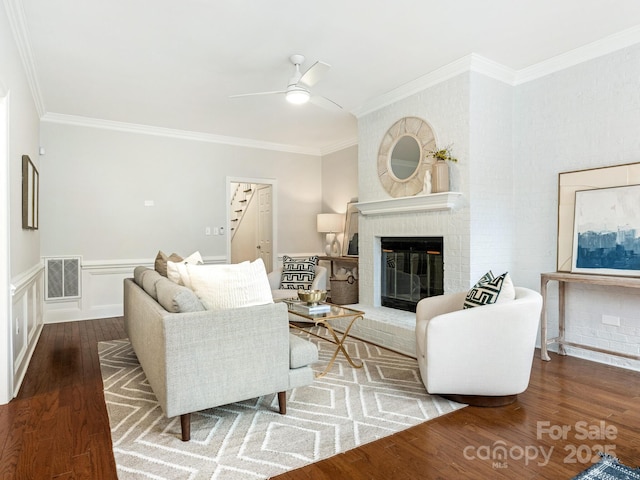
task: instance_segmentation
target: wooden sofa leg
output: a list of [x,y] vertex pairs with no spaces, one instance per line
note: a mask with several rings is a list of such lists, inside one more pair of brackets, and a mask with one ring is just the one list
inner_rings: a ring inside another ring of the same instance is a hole
[[188,414],[182,414],[181,417],[181,421],[182,441],[186,442],[190,440],[190,413],[186,413]]
[[285,415],[286,415],[286,391],[281,391],[283,392],[278,392],[279,412],[280,414]]

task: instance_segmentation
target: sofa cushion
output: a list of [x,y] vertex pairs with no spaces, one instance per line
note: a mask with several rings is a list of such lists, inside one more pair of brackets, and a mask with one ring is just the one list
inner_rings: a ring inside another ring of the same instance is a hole
[[187,287],[179,285],[169,279],[162,277],[156,284],[157,300],[166,311],[173,313],[179,313],[203,311],[205,309],[195,293]]
[[261,258],[253,262],[243,262],[239,264],[207,265],[196,265],[190,264],[186,265],[192,288],[207,310],[216,310],[243,307],[273,303],[271,292],[264,264]]
[[194,264],[196,265],[204,263],[200,253],[198,250],[187,257],[179,261],[167,261],[167,277],[179,285],[183,285],[191,288],[191,285],[186,267],[187,264]]
[[294,369],[307,366],[317,361],[318,359],[318,349],[314,344],[302,338],[290,333],[290,340],[289,344],[290,354],[290,368]]
[[283,255],[283,266],[281,278],[280,289],[290,289],[299,290],[297,289],[309,290],[315,277],[315,271],[318,260],[318,256],[313,256],[306,258],[295,258]]
[[154,266],[155,270],[162,276],[167,277],[167,262],[170,261],[178,262],[182,260],[181,256],[175,253],[168,256],[163,252],[159,251],[155,259]]
[[138,286],[142,287],[142,276],[145,271],[147,271],[151,270],[150,268],[143,266],[138,266],[134,268],[133,276],[134,280],[134,281]]
[[464,309],[480,306],[509,301],[515,299],[515,289],[512,281],[510,275],[506,272],[496,278],[490,270],[480,278],[480,279],[468,293],[463,304]]
[[165,278],[154,270],[148,269],[142,273],[141,277],[142,285],[141,285],[147,294],[157,301],[157,296],[156,285],[159,280]]

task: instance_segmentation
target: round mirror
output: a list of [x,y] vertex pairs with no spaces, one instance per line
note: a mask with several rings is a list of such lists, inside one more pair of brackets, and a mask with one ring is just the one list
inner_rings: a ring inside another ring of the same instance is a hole
[[397,121],[387,130],[380,144],[377,161],[378,177],[384,189],[393,197],[402,197],[415,195],[424,190],[425,175],[434,161],[432,157],[427,157],[425,153],[436,148],[435,136],[429,124],[418,117],[404,117]]
[[417,140],[412,135],[404,135],[398,139],[391,152],[389,162],[391,171],[396,178],[400,180],[405,180],[412,176],[416,171],[420,163],[421,157],[421,148]]

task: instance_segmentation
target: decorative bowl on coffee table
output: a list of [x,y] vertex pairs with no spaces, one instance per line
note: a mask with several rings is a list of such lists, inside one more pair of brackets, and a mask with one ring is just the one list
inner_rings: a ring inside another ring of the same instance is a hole
[[327,295],[327,290],[298,290],[298,296],[301,301],[306,303],[309,306],[314,306],[325,300]]

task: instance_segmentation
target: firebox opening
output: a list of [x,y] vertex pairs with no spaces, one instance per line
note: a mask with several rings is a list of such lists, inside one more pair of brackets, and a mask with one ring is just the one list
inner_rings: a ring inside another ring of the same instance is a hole
[[407,311],[415,312],[418,301],[423,298],[443,294],[443,237],[381,237],[382,256],[381,263],[381,305]]

